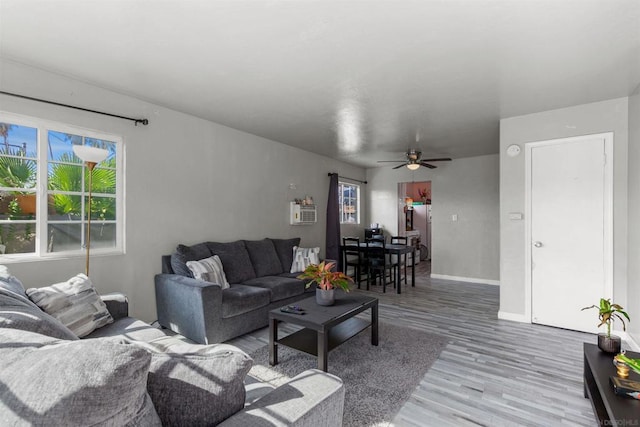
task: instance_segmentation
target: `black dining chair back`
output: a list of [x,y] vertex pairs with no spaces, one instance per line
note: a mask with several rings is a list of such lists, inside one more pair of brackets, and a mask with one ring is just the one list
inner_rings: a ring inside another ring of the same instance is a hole
[[386,252],[386,244],[384,240],[373,238],[367,238],[365,242],[366,249],[365,253],[367,258],[368,270],[368,277],[367,286],[369,289],[370,278],[372,278],[375,285],[376,276],[380,276],[383,288],[383,293],[386,293],[387,275],[391,277],[395,288],[395,269],[399,264],[392,262],[391,258]]
[[353,267],[353,273],[351,276],[360,288],[363,277],[363,272],[366,273],[367,269],[367,261],[364,256],[363,250],[360,246],[360,239],[357,237],[343,237],[343,257],[345,274],[348,274],[349,267]]
[[391,240],[390,243],[393,244],[398,244],[407,245],[408,239],[406,236],[393,236],[389,239]]
[[[407,255],[406,253],[402,255],[394,255],[394,260],[396,260],[399,266],[398,268],[402,268],[404,272],[404,283],[407,284]],[[406,246],[408,242],[408,238],[405,236],[392,236],[390,239],[390,243],[393,244],[405,245]],[[399,259],[396,258],[399,257]]]
[[380,234],[371,235],[373,236],[368,239],[370,239],[376,241],[386,241],[386,238],[384,234],[380,233]]

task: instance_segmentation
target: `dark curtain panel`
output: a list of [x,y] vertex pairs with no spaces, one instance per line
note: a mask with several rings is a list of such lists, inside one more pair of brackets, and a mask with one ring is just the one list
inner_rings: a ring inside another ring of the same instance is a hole
[[330,174],[330,182],[328,198],[327,211],[326,240],[326,258],[329,259],[336,260],[338,271],[343,271],[342,266],[342,260],[340,254],[340,229],[339,206],[339,197],[338,174],[332,173],[334,174]]

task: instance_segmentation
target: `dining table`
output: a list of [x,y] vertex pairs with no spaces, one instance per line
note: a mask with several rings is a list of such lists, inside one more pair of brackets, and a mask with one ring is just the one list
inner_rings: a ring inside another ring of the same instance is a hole
[[[400,261],[400,255],[412,253],[411,271],[411,286],[415,288],[415,264],[416,250],[414,246],[398,244],[385,244],[385,253],[391,255],[397,255]],[[353,244],[340,246],[342,259],[344,260],[344,252],[347,247],[351,249],[358,246],[360,252],[366,252],[367,248],[367,243],[362,242],[357,245]],[[396,293],[401,295],[401,269],[399,266],[396,270],[396,276],[395,280],[396,286]],[[377,243],[369,243],[369,246],[373,246]]]

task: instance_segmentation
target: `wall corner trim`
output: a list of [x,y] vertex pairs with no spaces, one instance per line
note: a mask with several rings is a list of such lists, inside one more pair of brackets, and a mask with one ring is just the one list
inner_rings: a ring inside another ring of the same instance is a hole
[[640,352],[640,344],[638,344],[630,334],[624,331],[618,331],[616,330],[612,332],[612,334],[620,336],[625,343],[629,346],[631,351]]
[[502,311],[498,311],[498,319],[526,323],[532,323],[528,320],[524,314],[512,313]]
[[431,274],[431,278],[434,279],[450,280],[455,281],[472,283],[493,285],[498,287],[501,283],[497,280],[474,278],[456,276],[437,274]]

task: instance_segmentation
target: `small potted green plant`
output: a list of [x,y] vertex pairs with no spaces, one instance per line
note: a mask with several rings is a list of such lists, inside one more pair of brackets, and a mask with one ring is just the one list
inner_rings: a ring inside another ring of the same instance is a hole
[[336,263],[323,261],[319,264],[310,264],[297,278],[303,280],[310,280],[306,285],[307,289],[313,283],[317,283],[316,294],[316,301],[319,305],[328,306],[332,305],[335,301],[335,296],[334,292],[337,287],[349,293],[349,284],[353,282],[350,277],[341,272],[333,271]]
[[582,310],[595,308],[599,310],[599,318],[600,322],[598,327],[605,325],[607,326],[607,333],[598,333],[598,346],[603,352],[616,354],[620,352],[621,346],[621,338],[615,335],[611,335],[611,327],[614,320],[617,319],[622,323],[623,329],[626,332],[626,327],[625,320],[630,321],[628,314],[624,311],[623,307],[617,304],[613,303],[608,299],[601,298],[599,305],[594,305],[582,308]]

